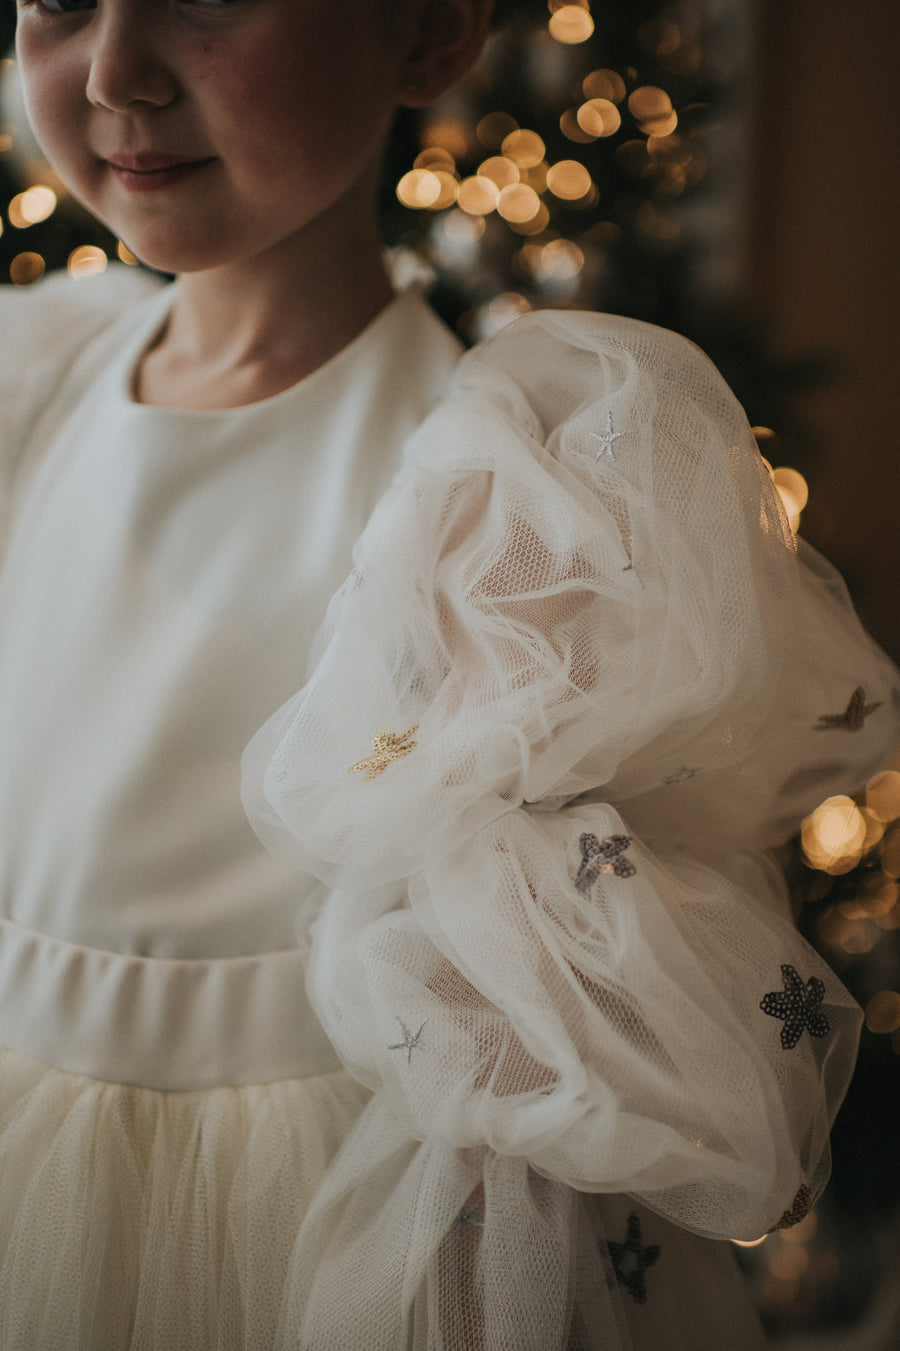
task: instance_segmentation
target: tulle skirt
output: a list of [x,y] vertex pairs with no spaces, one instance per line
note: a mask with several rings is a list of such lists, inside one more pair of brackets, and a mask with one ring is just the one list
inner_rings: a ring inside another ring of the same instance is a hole
[[[343,1071],[261,1085],[175,1093],[110,1083],[65,1072],[16,1051],[1,1049],[0,1068],[0,1345],[4,1351],[297,1351],[317,1351],[320,1344],[304,1325],[304,1288],[320,1257],[304,1250],[303,1220],[311,1200],[343,1140],[354,1132],[369,1094]],[[684,1232],[623,1197],[576,1198],[594,1254],[601,1247],[608,1276],[600,1276],[595,1304],[602,1326],[584,1327],[577,1310],[568,1345],[643,1351],[757,1351],[763,1337],[727,1246]],[[484,1351],[477,1327],[458,1340],[445,1316],[435,1324],[411,1311],[398,1351]],[[540,1329],[508,1310],[507,1329],[519,1326],[529,1347],[542,1345]],[[368,1308],[391,1292],[351,1287],[343,1299]],[[342,1351],[372,1351],[366,1333]],[[489,1351],[518,1351],[524,1343],[514,1338]],[[420,1309],[432,1302],[424,1289],[412,1298]],[[477,1245],[482,1234],[476,1220],[466,1232]]]
[[0,1342],[3,1351],[256,1351],[298,1345],[289,1330],[279,1328],[283,1307],[291,1306],[298,1232],[313,1192],[369,1094],[342,1071],[266,1084],[188,1092],[166,1092],[105,1082],[65,1072],[5,1048],[0,1055]]

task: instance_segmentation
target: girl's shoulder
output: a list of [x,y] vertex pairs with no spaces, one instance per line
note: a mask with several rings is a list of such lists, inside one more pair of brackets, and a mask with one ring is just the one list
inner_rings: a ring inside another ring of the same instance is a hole
[[50,362],[80,349],[86,339],[159,288],[161,281],[140,269],[115,264],[99,275],[76,277],[63,272],[54,273],[26,288],[0,286],[0,340],[4,353],[3,369],[7,377],[24,363],[46,360]]
[[159,289],[161,282],[144,271],[115,264],[101,274],[89,277],[74,277],[66,273],[55,273],[26,288],[0,287],[0,456],[6,466],[14,459],[35,418],[72,363],[92,338]]

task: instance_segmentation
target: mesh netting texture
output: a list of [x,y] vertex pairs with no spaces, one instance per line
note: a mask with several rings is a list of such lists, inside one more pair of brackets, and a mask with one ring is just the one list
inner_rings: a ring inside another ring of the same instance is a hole
[[[851,1073],[861,1016],[852,998],[791,926],[782,878],[767,855],[827,793],[852,790],[888,758],[897,734],[896,672],[860,629],[838,578],[811,550],[797,549],[742,412],[708,359],[680,337],[623,318],[545,313],[525,318],[463,359],[450,392],[409,442],[407,465],[373,516],[319,638],[308,684],[255,738],[245,756],[245,806],[265,844],[289,851],[332,889],[316,926],[309,980],[315,1008],[350,1073],[375,1094],[317,1195],[297,1249],[301,1272],[292,1319],[305,1348],[608,1348],[628,1346],[590,1196],[627,1194],[660,1218],[706,1238],[758,1238],[803,1198],[814,1201],[829,1174],[828,1130]],[[822,725],[862,687],[875,710],[861,725]]]

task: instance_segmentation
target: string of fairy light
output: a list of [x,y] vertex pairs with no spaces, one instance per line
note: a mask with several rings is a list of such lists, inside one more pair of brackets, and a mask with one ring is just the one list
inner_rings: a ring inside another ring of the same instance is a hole
[[551,0],[543,13],[520,13],[516,26],[497,35],[468,80],[423,117],[418,152],[397,176],[396,199],[422,223],[404,233],[407,244],[446,281],[458,281],[470,308],[458,318],[458,329],[467,340],[488,336],[523,312],[549,304],[601,307],[612,299],[602,283],[623,274],[620,251],[625,243],[643,254],[645,278],[649,259],[669,261],[684,243],[684,227],[676,203],[708,178],[709,162],[702,121],[706,110],[702,43],[695,5],[668,5],[663,16],[645,19],[626,40],[596,29],[588,0],[565,4]]

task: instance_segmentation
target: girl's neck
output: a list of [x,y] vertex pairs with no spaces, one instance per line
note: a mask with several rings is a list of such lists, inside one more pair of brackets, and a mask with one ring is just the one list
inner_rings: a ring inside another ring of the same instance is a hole
[[328,239],[326,248],[307,251],[300,242],[221,268],[183,274],[166,326],[142,360],[136,373],[134,395],[139,402],[191,409],[219,409],[247,405],[280,393],[316,370],[353,340],[389,301],[392,295],[376,231],[351,240]]

